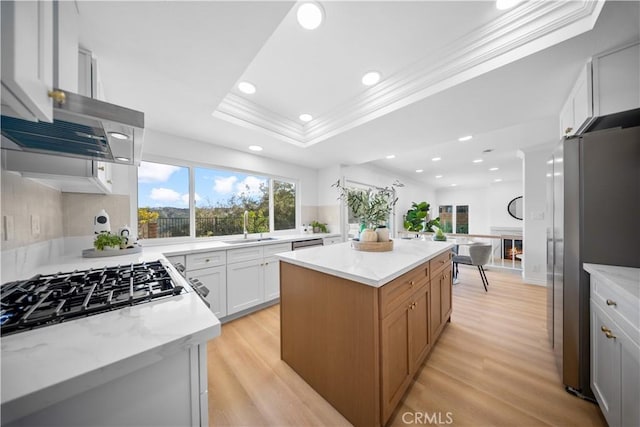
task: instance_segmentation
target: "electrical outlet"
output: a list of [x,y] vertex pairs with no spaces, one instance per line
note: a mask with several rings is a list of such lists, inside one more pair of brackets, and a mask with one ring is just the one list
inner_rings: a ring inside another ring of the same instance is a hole
[[9,215],[5,215],[3,219],[3,230],[4,240],[7,241],[14,240],[14,220],[13,216]]
[[38,236],[40,233],[40,219],[39,215],[31,215],[31,230],[32,236]]

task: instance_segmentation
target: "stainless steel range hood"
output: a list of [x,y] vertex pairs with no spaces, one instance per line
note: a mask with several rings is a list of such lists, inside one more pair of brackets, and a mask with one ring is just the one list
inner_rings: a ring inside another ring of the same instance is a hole
[[29,121],[7,115],[1,116],[2,149],[13,150],[104,161],[134,165],[139,165],[141,156],[144,128],[144,113],[73,93],[65,92],[65,102],[54,102],[53,123]]

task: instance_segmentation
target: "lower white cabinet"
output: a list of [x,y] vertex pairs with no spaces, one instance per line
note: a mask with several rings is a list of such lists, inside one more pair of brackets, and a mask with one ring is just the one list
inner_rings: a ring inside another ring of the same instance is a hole
[[264,259],[264,279],[265,297],[265,301],[269,301],[280,297],[280,282],[279,259],[275,257],[269,257]]
[[228,315],[236,313],[261,303],[264,301],[264,270],[262,256],[261,258],[227,265],[227,297]]
[[323,245],[325,246],[340,243],[342,243],[342,237],[340,236],[336,236],[338,237],[324,237],[323,240]]
[[227,294],[226,290],[227,282],[226,274],[227,276],[226,265],[201,269],[187,272],[187,279],[197,279],[210,291],[205,298],[210,305],[210,308],[215,315],[219,318],[225,317],[227,314]]
[[[640,329],[638,323],[638,312],[639,300],[630,293],[625,292],[624,287],[618,287],[598,273],[595,264],[584,268],[591,273],[591,388],[610,427],[627,426],[640,426],[640,406],[637,401],[640,394]],[[637,282],[630,285],[637,287],[638,272],[631,278]],[[626,267],[612,267],[620,271]],[[626,271],[638,269],[627,268]]]

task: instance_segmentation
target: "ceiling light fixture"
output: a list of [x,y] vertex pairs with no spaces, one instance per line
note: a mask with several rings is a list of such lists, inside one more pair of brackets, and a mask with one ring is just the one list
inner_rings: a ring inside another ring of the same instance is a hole
[[254,94],[256,91],[256,87],[252,83],[244,81],[243,81],[238,84],[238,88],[242,93],[249,94]]
[[483,162],[483,159],[475,159],[471,162],[475,163],[479,163]]
[[441,157],[435,157],[431,159],[432,161],[436,162],[441,160]]
[[[114,131],[112,132],[108,132],[110,136],[111,136],[116,139],[122,140],[126,140],[129,139],[129,136],[120,132],[116,132]],[[128,159],[127,160],[128,162]]]
[[299,119],[304,122],[308,122],[312,120],[314,118],[309,114],[304,113],[299,116]]
[[115,157],[116,160],[123,162],[129,162],[130,160],[129,158],[125,157]]
[[500,169],[497,167],[493,167],[488,170],[490,171],[496,171]]
[[380,81],[381,75],[379,72],[375,71],[370,71],[365,74],[362,78],[362,83],[367,86],[371,86],[374,85]]
[[324,17],[324,12],[321,6],[314,2],[306,2],[301,4],[298,8],[297,13],[297,21],[301,27],[307,30],[313,30],[317,28],[322,24]]
[[258,152],[263,150],[264,149],[260,146],[256,145],[252,145],[248,147],[249,149],[249,150]]
[[509,9],[515,6],[523,0],[496,0],[496,8],[500,10],[504,10]]
[[467,141],[472,139],[472,137],[473,136],[469,135],[467,136],[466,136],[458,138],[459,141],[462,142]]
[[450,187],[455,187],[458,185],[454,183],[450,185],[452,186]]
[[389,155],[388,156],[387,154],[386,159],[391,159],[395,158],[395,155],[391,154]]
[[444,176],[442,175],[436,175],[435,178],[438,179],[442,178]]
[[495,178],[494,182],[500,182],[503,180],[500,178],[496,179]]
[[421,173],[425,171],[422,169],[416,169],[415,172],[417,173]]

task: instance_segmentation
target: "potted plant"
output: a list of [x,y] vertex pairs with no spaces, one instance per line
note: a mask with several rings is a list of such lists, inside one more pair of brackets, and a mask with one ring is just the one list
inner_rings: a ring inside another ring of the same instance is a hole
[[313,229],[314,234],[315,233],[328,233],[327,224],[318,222],[318,221],[313,220],[310,224]]
[[94,246],[98,251],[107,250],[120,250],[123,240],[121,236],[113,234],[107,233],[101,233],[96,236],[94,242]]
[[397,202],[395,187],[399,187],[403,185],[397,181],[390,186],[382,188],[371,188],[366,190],[362,189],[350,188],[342,186],[339,180],[332,185],[340,190],[340,197],[348,206],[351,210],[353,214],[360,222],[364,228],[360,231],[360,241],[377,241],[378,239],[375,229],[379,226],[385,225],[391,212],[393,207]]
[[440,227],[439,221],[439,217],[429,220],[428,216],[429,214],[430,204],[425,201],[419,203],[413,202],[411,209],[408,210],[405,216],[404,226],[407,231],[419,232],[426,231],[434,231],[434,228]]
[[446,235],[443,232],[441,228],[435,227],[436,231],[432,238],[435,241],[446,241],[447,239]]

